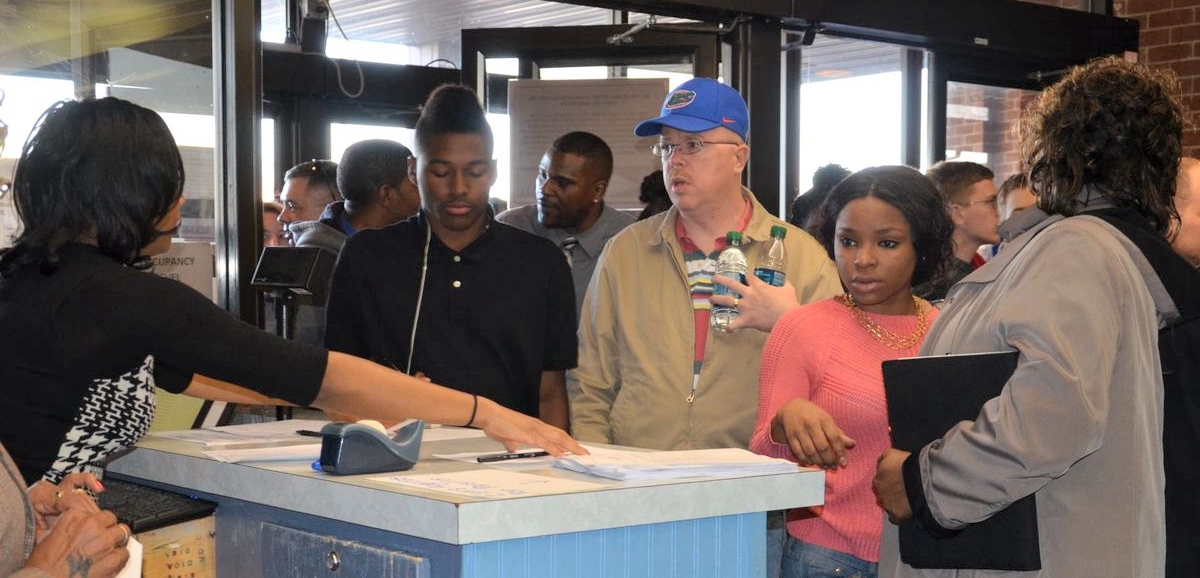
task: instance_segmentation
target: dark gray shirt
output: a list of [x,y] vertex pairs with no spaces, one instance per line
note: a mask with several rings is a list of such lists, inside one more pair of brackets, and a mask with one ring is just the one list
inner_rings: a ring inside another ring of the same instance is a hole
[[572,267],[571,271],[574,283],[577,317],[581,310],[584,297],[601,252],[610,238],[635,221],[635,216],[607,206],[603,207],[600,217],[593,226],[581,234],[573,235],[562,229],[547,228],[538,222],[536,205],[532,204],[506,211],[497,216],[496,220],[550,240],[561,249],[566,238],[572,236],[578,241],[578,245],[572,249]]

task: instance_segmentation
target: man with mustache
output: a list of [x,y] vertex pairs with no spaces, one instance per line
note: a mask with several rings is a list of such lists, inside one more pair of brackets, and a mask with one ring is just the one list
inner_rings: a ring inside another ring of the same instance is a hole
[[576,309],[578,313],[600,254],[608,240],[636,219],[631,215],[605,205],[604,196],[612,173],[613,156],[609,146],[599,137],[589,132],[575,131],[558,137],[541,159],[535,181],[537,203],[506,211],[497,216],[497,220],[550,240],[561,248],[571,267],[575,290]]

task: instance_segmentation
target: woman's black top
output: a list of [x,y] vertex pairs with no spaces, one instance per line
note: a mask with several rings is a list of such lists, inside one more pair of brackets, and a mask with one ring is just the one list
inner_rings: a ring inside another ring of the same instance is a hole
[[184,391],[197,372],[301,405],[312,403],[318,393],[327,362],[326,350],[283,340],[236,319],[197,292],[178,282],[124,266],[86,245],[74,244],[61,248],[59,268],[47,275],[30,266],[0,281],[0,413],[0,442],[9,450],[28,485],[43,478],[56,483],[68,472],[99,470],[111,454],[132,445],[147,432],[154,415],[154,385],[175,393]]

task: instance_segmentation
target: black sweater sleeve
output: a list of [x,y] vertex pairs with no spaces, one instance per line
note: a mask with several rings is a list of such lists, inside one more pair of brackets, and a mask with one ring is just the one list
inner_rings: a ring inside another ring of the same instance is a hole
[[233,317],[196,291],[177,281],[127,269],[116,276],[79,293],[71,301],[82,310],[76,314],[92,317],[110,338],[114,357],[154,355],[157,367],[156,376],[162,379],[160,387],[177,393],[187,387],[191,374],[198,373],[240,385],[263,394],[306,406],[316,398],[327,364],[327,350],[279,338]]

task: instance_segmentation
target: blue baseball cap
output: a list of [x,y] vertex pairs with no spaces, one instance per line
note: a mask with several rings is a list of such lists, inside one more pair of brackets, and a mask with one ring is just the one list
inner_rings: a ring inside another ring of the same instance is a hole
[[749,126],[749,116],[746,102],[736,90],[712,78],[693,78],[677,87],[668,94],[662,106],[661,116],[641,122],[634,129],[636,136],[653,136],[661,133],[663,127],[670,127],[684,132],[697,133],[720,127],[729,128],[745,141]]

